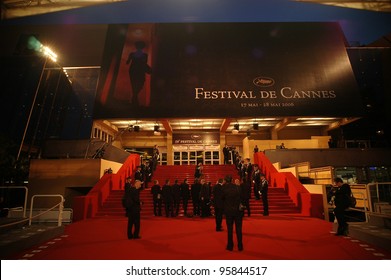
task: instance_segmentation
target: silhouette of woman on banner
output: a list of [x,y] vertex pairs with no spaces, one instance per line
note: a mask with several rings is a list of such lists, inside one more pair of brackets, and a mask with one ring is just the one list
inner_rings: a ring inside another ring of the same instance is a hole
[[131,104],[139,106],[138,95],[144,86],[145,80],[145,74],[150,74],[152,69],[147,63],[148,59],[148,54],[142,51],[145,47],[145,43],[142,41],[135,42],[136,51],[130,53],[128,58],[125,64],[130,64],[129,69],[129,76],[131,84],[132,90],[132,97]]

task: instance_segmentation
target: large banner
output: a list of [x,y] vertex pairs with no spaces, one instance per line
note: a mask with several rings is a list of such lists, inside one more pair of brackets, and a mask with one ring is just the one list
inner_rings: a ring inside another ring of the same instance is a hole
[[360,96],[347,54],[342,31],[337,23],[152,23],[148,24],[113,25],[109,27],[95,109],[94,118],[144,118],[201,117],[261,117],[284,116],[360,116],[362,112],[362,105]]

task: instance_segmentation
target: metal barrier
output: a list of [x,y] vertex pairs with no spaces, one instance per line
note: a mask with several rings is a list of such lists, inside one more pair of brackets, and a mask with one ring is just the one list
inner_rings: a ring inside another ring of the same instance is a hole
[[333,167],[329,166],[324,167],[314,168],[309,169],[308,173],[308,177],[312,179],[314,182],[314,184],[326,184],[330,183],[331,184],[333,180]]
[[[391,217],[391,182],[379,182],[381,183],[359,184],[354,184],[350,185],[352,192],[355,197],[357,201],[356,207],[350,207],[349,210],[354,211],[360,212],[364,213],[365,217],[365,221],[368,222],[370,214],[381,214],[386,215]],[[325,219],[328,220],[328,214],[331,208],[327,200],[327,195],[326,186],[328,185],[323,185],[324,207]],[[382,190],[379,189],[383,186]]]
[[379,182],[375,183],[371,183],[367,185],[368,187],[368,192],[370,211],[376,213],[380,214],[391,215],[391,182]]
[[[33,195],[31,199],[30,213],[29,218],[29,226],[31,226],[33,218],[43,215],[45,213],[50,211],[58,206],[59,207],[58,216],[58,226],[61,226],[62,224],[62,214],[64,206],[64,199],[62,195]],[[34,199],[37,197],[58,197],[60,198],[60,202],[51,208],[46,211],[39,214],[33,217],[33,209]]]
[[[55,222],[57,223],[59,212],[57,207],[57,209],[53,209],[49,211],[48,210],[47,208],[34,208],[33,210],[33,214],[34,220],[33,218],[33,223],[51,223]],[[67,223],[72,223],[73,217],[73,209],[71,208],[63,208],[62,213],[62,224]],[[29,214],[29,210],[27,214],[28,216]]]
[[364,213],[365,221],[366,222],[370,221],[369,220],[369,212],[367,207],[366,206],[367,199],[364,194],[360,193],[354,193],[352,189],[352,192],[354,196],[358,201],[362,200],[364,207],[349,207],[348,210],[354,210],[352,211],[362,212]]
[[24,189],[25,191],[25,195],[23,211],[23,218],[26,218],[27,201],[28,195],[28,188],[24,186],[0,186],[0,189]]

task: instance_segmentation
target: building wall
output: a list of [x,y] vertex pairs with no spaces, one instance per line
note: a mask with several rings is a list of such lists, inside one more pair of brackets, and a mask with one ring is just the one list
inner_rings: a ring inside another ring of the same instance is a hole
[[[62,159],[42,160],[31,160],[28,189],[28,200],[30,203],[32,195],[57,194],[64,196],[65,200],[65,207],[71,207],[72,201],[71,194],[66,190],[69,188],[73,190],[72,195],[79,193],[79,196],[88,189],[92,188],[100,178],[101,174],[101,160],[97,159]],[[39,207],[51,207],[60,201],[58,198],[48,198],[42,199],[36,198],[34,208]]]
[[265,150],[266,155],[272,163],[277,162],[281,162],[281,167],[283,168],[291,164],[303,162],[310,162],[311,168],[328,166],[332,165],[333,167],[356,166],[391,166],[391,149],[302,149],[298,150],[294,149],[283,149],[281,150]]
[[253,151],[256,144],[259,150],[259,151],[274,150],[284,142],[285,150],[290,149],[321,149],[328,148],[328,144],[329,136],[314,136],[310,139],[295,139],[263,140],[255,140],[247,139],[243,141],[243,152],[244,150],[243,156],[245,157],[252,158]]
[[325,135],[322,129],[318,127],[311,127],[307,126],[305,127],[287,127],[282,130],[278,132],[278,139],[311,139],[313,135]]

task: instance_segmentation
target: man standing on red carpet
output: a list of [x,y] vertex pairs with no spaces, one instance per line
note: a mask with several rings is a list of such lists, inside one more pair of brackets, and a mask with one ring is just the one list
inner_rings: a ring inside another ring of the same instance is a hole
[[268,182],[266,179],[265,174],[260,174],[261,182],[259,193],[262,197],[263,209],[263,216],[269,216],[268,197]]
[[238,250],[241,251],[243,250],[242,235],[242,224],[243,212],[239,208],[241,202],[240,187],[232,183],[232,175],[226,175],[224,181],[226,182],[223,186],[222,198],[224,207],[224,212],[226,219],[226,224],[228,233],[227,250],[232,251],[233,249],[233,225],[235,224],[236,237],[237,237]]
[[[136,180],[133,186],[126,190],[123,200],[123,205],[126,209],[126,215],[128,218],[127,233],[128,239],[140,239],[139,231],[140,233],[140,219],[141,203],[139,195],[140,195],[141,182],[140,180]],[[134,227],[134,232],[133,230]]]
[[344,184],[342,179],[338,177],[334,179],[334,184],[336,188],[336,190],[334,194],[335,195],[334,204],[335,204],[334,213],[338,223],[338,229],[336,235],[339,236],[341,235],[346,236],[348,235],[348,224],[346,220],[345,213],[346,209],[350,208],[349,207],[349,199],[351,196],[351,190],[350,185],[346,184]]
[[215,215],[216,231],[222,231],[223,209],[223,203],[222,198],[223,188],[222,183],[223,185],[223,178],[219,179],[216,185],[214,186],[213,191],[213,198]]

